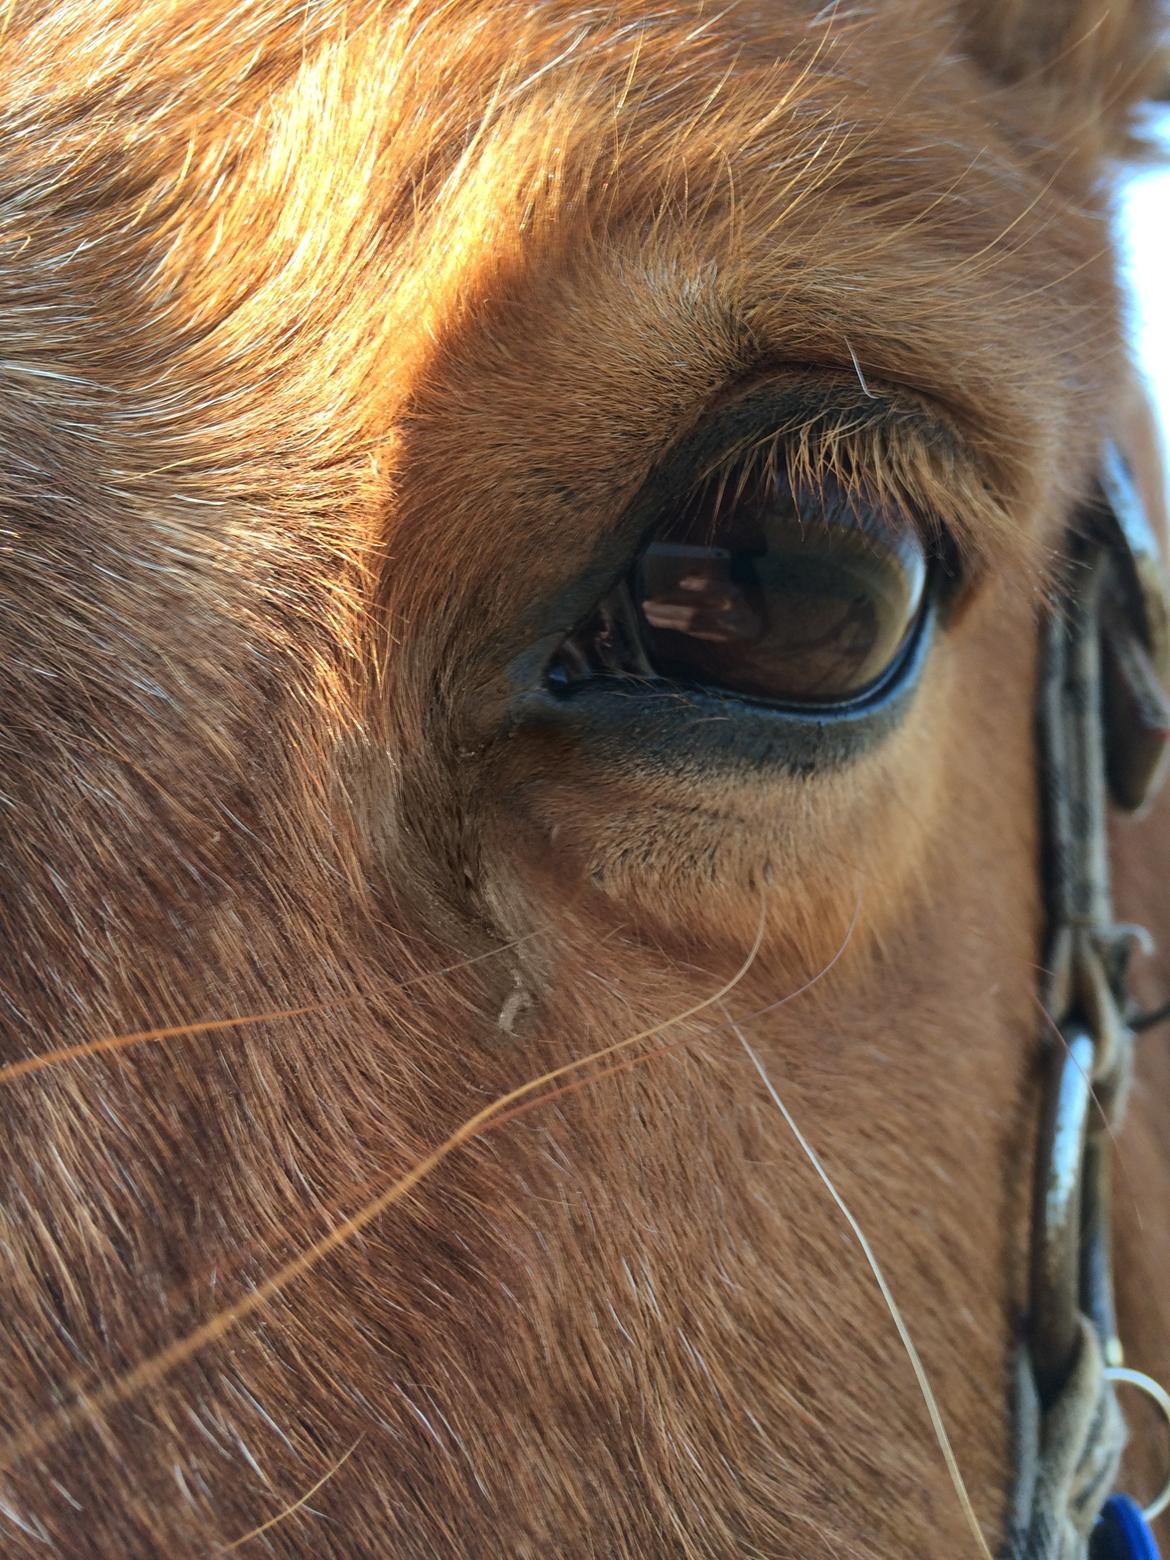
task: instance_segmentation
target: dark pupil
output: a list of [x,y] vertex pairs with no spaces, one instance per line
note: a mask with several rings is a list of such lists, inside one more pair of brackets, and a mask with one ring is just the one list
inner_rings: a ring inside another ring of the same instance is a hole
[[856,697],[877,683],[895,662],[920,612],[927,577],[923,546],[904,518],[899,530],[831,485],[806,501],[777,483],[765,495],[735,502],[733,513],[713,513],[710,506],[644,549],[634,571],[631,586],[645,653],[657,676],[778,702],[829,703]]

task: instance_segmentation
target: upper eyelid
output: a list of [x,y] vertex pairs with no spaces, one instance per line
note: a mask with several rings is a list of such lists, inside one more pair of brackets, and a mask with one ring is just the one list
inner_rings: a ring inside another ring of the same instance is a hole
[[[655,466],[622,514],[640,510],[647,532],[662,521],[646,504],[647,492],[662,483],[662,509],[690,503],[725,475],[772,458],[790,476],[812,484],[827,471],[870,499],[902,500],[909,516],[923,525],[925,541],[931,541],[939,528],[951,533],[962,551],[982,554],[994,538],[981,536],[979,508],[996,509],[993,477],[981,470],[975,450],[967,446],[953,419],[918,392],[869,380],[864,394],[854,374],[834,367],[801,364],[778,366],[726,388]],[[740,407],[750,425],[736,436],[721,436],[721,430]],[[770,415],[770,403],[784,408],[782,415]],[[961,492],[968,504],[947,503]],[[998,533],[1000,515],[989,529]]]
[[[688,419],[659,459],[646,468],[608,524],[600,525],[584,548],[574,550],[559,586],[545,580],[484,646],[485,662],[508,666],[508,685],[519,688],[539,682],[547,657],[562,637],[573,632],[624,574],[643,545],[693,493],[705,475],[753,444],[807,426],[819,435],[809,442],[810,458],[818,458],[826,436],[849,419],[848,450],[851,458],[875,477],[870,499],[903,505],[933,550],[934,537],[944,538],[947,562],[955,561],[958,588],[954,601],[966,600],[986,570],[997,568],[1031,591],[1034,577],[1029,534],[996,506],[985,477],[949,419],[912,390],[869,382],[870,395],[863,397],[855,376],[834,367],[796,364],[764,368],[749,381],[729,384]],[[1022,553],[1026,567],[1013,567]]]

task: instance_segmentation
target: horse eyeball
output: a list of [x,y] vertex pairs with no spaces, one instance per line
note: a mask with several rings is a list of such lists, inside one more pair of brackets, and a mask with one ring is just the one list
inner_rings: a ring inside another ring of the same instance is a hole
[[855,700],[878,686],[897,665],[924,608],[929,567],[923,542],[904,514],[893,520],[829,482],[806,494],[775,480],[764,491],[728,502],[704,503],[654,536],[639,555],[628,582],[643,654],[654,677],[775,703],[818,706]]

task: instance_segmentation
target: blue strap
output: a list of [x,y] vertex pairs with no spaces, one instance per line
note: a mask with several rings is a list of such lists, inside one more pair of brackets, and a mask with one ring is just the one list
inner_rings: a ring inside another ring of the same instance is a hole
[[1106,1502],[1092,1537],[1091,1550],[1092,1560],[1160,1560],[1158,1548],[1152,1531],[1136,1502],[1126,1494],[1116,1494]]

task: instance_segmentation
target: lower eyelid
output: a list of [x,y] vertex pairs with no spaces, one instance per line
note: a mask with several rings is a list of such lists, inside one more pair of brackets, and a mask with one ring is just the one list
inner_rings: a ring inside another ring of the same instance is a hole
[[594,678],[575,686],[555,688],[544,678],[517,691],[509,704],[500,735],[537,744],[523,763],[526,773],[540,772],[541,764],[601,766],[607,774],[660,773],[672,779],[718,779],[733,774],[765,778],[770,774],[825,775],[864,756],[899,726],[915,700],[938,628],[934,601],[928,597],[925,609],[888,679],[855,701],[827,706],[782,707],[729,696],[705,688],[639,679]]

